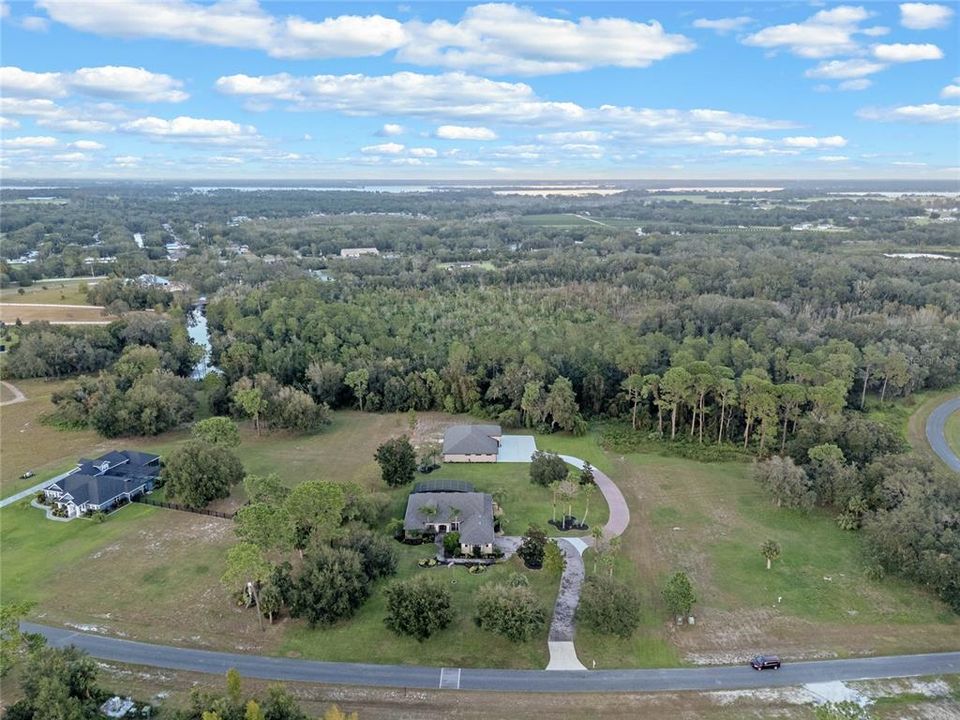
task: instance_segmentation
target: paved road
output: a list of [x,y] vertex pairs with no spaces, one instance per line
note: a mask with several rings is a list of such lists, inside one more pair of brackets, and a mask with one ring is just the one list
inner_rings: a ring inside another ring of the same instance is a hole
[[925,428],[926,437],[933,450],[943,461],[949,467],[956,472],[960,472],[960,458],[949,446],[946,441],[944,428],[946,420],[955,412],[960,412],[960,397],[956,397],[936,407],[928,416]]
[[52,645],[63,646],[74,644],[98,659],[177,670],[222,674],[234,666],[243,676],[269,680],[426,689],[486,690],[504,692],[626,692],[728,689],[794,685],[841,680],[848,681],[956,673],[960,672],[960,652],[919,655],[788,663],[779,671],[755,672],[745,665],[676,669],[580,671],[536,671],[442,668],[322,662],[215,652],[155,645],[93,635],[22,622],[23,631],[43,633]]

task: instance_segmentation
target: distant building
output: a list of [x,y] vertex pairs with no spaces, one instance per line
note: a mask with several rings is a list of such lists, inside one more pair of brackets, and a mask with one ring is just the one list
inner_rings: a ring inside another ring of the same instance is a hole
[[381,254],[378,249],[374,247],[366,247],[362,248],[344,248],[340,250],[340,258],[358,258],[362,256],[377,256]]
[[136,282],[141,285],[151,287],[168,287],[171,285],[171,281],[167,278],[152,274],[142,274],[136,278]]

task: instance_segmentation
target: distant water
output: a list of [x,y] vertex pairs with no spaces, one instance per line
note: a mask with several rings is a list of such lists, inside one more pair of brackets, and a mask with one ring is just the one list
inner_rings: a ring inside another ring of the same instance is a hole
[[194,308],[188,318],[188,334],[192,341],[204,348],[204,355],[195,367],[191,375],[193,379],[202,379],[212,372],[216,372],[220,370],[211,364],[211,347],[209,337],[208,326],[203,305]]
[[265,191],[276,192],[290,191],[343,192],[419,193],[443,191],[447,188],[433,186],[419,185],[365,185],[361,186],[213,186],[194,186],[189,189],[195,193],[206,193],[224,190],[246,192],[261,192]]

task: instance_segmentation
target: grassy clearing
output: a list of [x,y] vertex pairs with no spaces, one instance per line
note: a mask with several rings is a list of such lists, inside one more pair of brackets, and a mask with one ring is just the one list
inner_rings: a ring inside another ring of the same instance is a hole
[[527,215],[519,216],[516,220],[519,224],[561,227],[581,227],[596,226],[596,224],[584,218],[571,214],[559,214],[553,214]]
[[72,279],[64,282],[56,282],[42,281],[23,289],[23,294],[19,293],[20,288],[14,287],[0,289],[0,303],[32,303],[55,304],[87,304],[86,293],[80,289],[88,282],[82,279]]
[[82,308],[51,304],[34,307],[30,307],[12,302],[0,303],[0,321],[13,325],[18,319],[23,323],[42,321],[68,323],[107,323],[115,319],[115,316],[105,315],[103,310],[97,307],[88,307]]
[[543,668],[547,662],[547,627],[535,638],[525,643],[513,643],[500,636],[480,630],[473,621],[478,589],[489,583],[503,582],[512,572],[521,572],[527,576],[533,589],[546,609],[552,609],[559,580],[541,571],[526,571],[518,560],[495,566],[483,574],[471,575],[464,567],[424,569],[417,567],[416,559],[429,556],[432,546],[398,546],[401,559],[397,580],[427,572],[442,581],[451,591],[455,617],[450,627],[421,643],[413,639],[395,635],[384,627],[385,605],[384,589],[393,579],[377,583],[372,596],[353,619],[328,629],[310,630],[300,621],[288,624],[280,651],[286,655],[336,661],[365,660],[377,662],[455,667],[488,667]]

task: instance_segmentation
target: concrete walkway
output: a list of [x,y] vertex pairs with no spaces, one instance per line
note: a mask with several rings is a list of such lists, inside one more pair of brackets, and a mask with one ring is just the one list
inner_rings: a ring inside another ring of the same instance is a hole
[[0,406],[5,406],[26,401],[27,397],[16,387],[10,383],[5,381],[0,381],[0,383],[14,395],[14,398],[6,401],[0,402]]
[[935,408],[928,417],[925,428],[926,437],[933,450],[947,466],[956,472],[960,473],[960,459],[947,443],[945,435],[945,424],[948,418],[955,412],[960,412],[960,397],[956,397],[943,403]]

